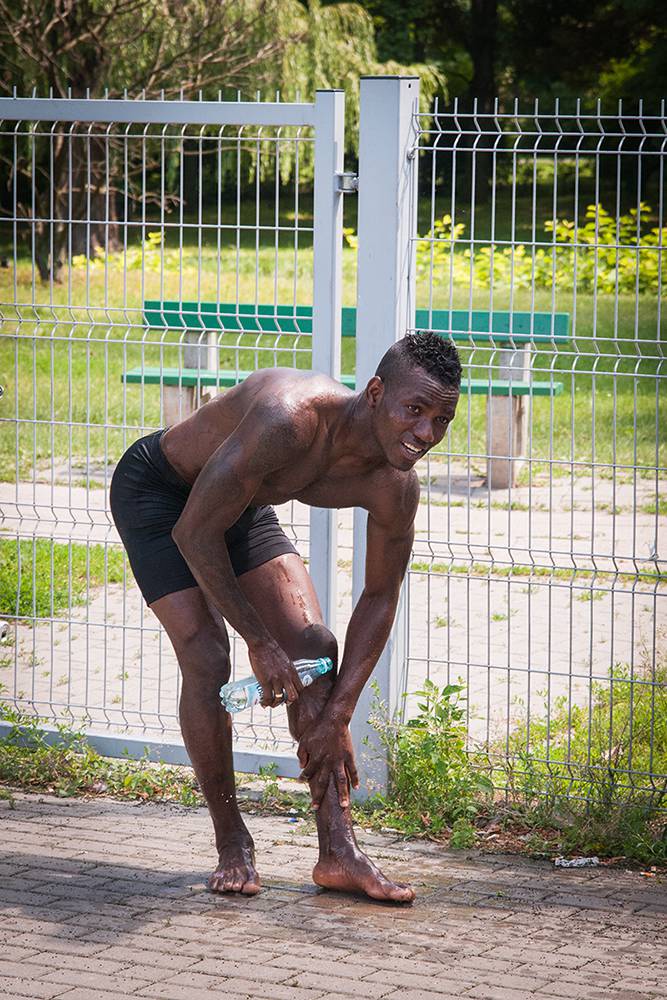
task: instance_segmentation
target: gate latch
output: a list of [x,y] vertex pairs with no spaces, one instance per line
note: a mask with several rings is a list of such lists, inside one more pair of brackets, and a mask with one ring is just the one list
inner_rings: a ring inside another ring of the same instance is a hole
[[358,183],[359,179],[357,174],[349,172],[345,173],[336,173],[336,190],[345,194],[354,193],[358,193]]

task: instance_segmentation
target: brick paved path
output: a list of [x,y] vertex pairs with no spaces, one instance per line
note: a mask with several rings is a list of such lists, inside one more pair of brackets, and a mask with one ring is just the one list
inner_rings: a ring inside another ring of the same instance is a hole
[[304,1000],[364,998],[390,1000],[526,1000],[543,997],[583,1000],[655,1000],[666,997],[667,887],[657,879],[607,869],[558,871],[549,864],[511,857],[479,857],[473,852],[447,852],[371,834],[361,837],[388,872],[414,883],[419,894],[415,907],[398,909],[349,896],[317,891],[310,881],[316,842],[308,827],[279,818],[249,817],[266,889],[256,898],[215,897],[205,892],[203,880],[211,861],[209,821],[205,810],[20,795],[13,810],[0,802],[0,996],[13,997],[121,1000],[140,997],[191,1000],[217,997]]

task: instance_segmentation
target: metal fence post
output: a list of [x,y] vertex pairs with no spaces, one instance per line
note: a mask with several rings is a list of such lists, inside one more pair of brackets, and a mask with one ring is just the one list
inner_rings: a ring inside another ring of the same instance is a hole
[[[337,175],[343,171],[344,141],[344,91],[317,91],[315,102],[316,127],[315,133],[314,224],[313,252],[314,262],[313,301],[312,369],[328,374],[337,379],[340,374],[341,344],[343,196],[337,185]],[[310,514],[309,570],[319,598],[326,624],[335,631],[337,603],[336,583],[337,563],[336,554],[337,528],[336,511],[313,507]]]
[[[417,159],[412,152],[415,144],[414,113],[418,109],[419,79],[415,77],[377,77],[361,79],[360,105],[356,383],[361,391],[375,371],[380,357],[415,324],[414,251],[413,238],[416,234],[416,183]],[[387,770],[375,734],[367,724],[373,698],[370,683],[360,697],[351,727],[361,782],[361,797],[386,788]],[[406,602],[403,588],[392,632],[374,672],[380,695],[392,715],[400,706],[402,690],[400,682],[405,660]],[[364,588],[367,513],[357,508],[354,519],[353,600],[357,600]]]

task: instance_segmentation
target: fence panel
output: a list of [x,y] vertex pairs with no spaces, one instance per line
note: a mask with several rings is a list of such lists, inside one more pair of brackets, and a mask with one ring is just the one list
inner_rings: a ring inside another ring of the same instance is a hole
[[[313,104],[222,102],[0,100],[0,156],[8,183],[1,205],[0,381],[6,390],[0,406],[0,469],[2,509],[3,618],[10,623],[9,641],[2,649],[0,680],[3,698],[44,718],[80,720],[113,751],[133,737],[182,757],[177,715],[180,676],[170,644],[135,587],[108,509],[108,487],[115,463],[131,441],[190,412],[207,397],[258,367],[281,365],[310,368],[313,360],[336,376],[339,369],[342,218],[334,173],[342,156],[343,94],[320,92]],[[297,769],[284,714],[254,709],[236,726],[237,765],[254,769],[267,751],[289,772]],[[336,532],[315,532],[310,549],[309,510],[293,502],[278,510],[282,523],[305,557],[312,556],[325,607],[336,606],[326,546]],[[234,675],[250,672],[244,645],[231,634]],[[318,246],[318,272],[313,299],[313,242]],[[328,527],[330,514],[313,514]]]
[[666,123],[663,106],[657,114],[624,107],[562,110],[537,104],[487,114],[455,105],[418,115],[420,168],[419,235],[416,241],[417,329],[434,329],[452,336],[460,347],[466,383],[456,419],[443,442],[420,466],[423,494],[409,585],[408,714],[415,710],[414,693],[427,678],[439,684],[463,680],[472,746],[490,748],[502,783],[530,770],[557,775],[572,796],[591,794],[590,774],[603,778],[610,763],[617,764],[624,783],[639,791],[663,788],[667,772],[665,628],[665,373],[663,298],[667,276],[664,182]]

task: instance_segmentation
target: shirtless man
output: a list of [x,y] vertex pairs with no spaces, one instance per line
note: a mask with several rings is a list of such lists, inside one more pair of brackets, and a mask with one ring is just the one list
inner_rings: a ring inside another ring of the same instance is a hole
[[[401,584],[410,556],[420,489],[414,464],[442,439],[455,414],[462,370],[454,345],[433,334],[410,335],[390,347],[364,390],[355,394],[327,376],[289,369],[263,369],[174,426],[137,441],[120,460],[111,485],[111,508],[139,587],[173,644],[183,676],[179,711],[183,738],[214,824],[218,863],[208,882],[210,890],[256,894],[260,888],[252,839],[241,817],[235,796],[231,719],[219,701],[219,691],[230,675],[230,648],[225,622],[232,625],[247,643],[251,666],[263,689],[262,706],[278,706],[284,699],[304,778],[309,780],[319,839],[319,859],[312,874],[316,884],[332,889],[363,892],[376,899],[407,903],[415,898],[412,888],[389,880],[358,847],[352,827],[348,786],[359,784],[348,726],[358,699],[387,641],[395,614]],[[349,622],[340,670],[302,688],[292,660],[329,655],[337,665],[337,640],[324,624],[318,600],[303,562],[279,526],[271,506],[293,499],[320,507],[362,507],[369,511],[365,586]]]

